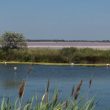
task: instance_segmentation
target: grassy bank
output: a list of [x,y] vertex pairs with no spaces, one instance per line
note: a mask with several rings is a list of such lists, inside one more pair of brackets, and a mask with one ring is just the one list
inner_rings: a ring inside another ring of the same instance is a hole
[[5,64],[3,65],[10,64],[24,64],[35,65],[33,64],[38,65],[48,65],[52,66],[50,65],[63,66],[91,66],[89,67],[93,66],[98,67],[103,67],[104,66],[109,67],[110,65],[104,64],[80,64],[66,63],[52,63],[38,62],[25,62],[11,61],[7,61],[9,62],[3,61],[5,62],[0,62],[0,64]]

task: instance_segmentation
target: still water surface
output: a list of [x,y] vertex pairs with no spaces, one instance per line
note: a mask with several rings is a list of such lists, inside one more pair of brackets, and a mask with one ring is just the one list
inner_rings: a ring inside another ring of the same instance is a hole
[[[18,95],[18,87],[20,83],[20,81],[25,80],[26,80],[26,87],[24,96],[23,100],[28,100],[31,96],[35,96],[36,95],[40,98],[43,94],[44,93],[47,81],[49,79],[51,83],[50,86],[50,95],[52,95],[56,86],[59,90],[59,100],[63,100],[70,97],[71,91],[73,86],[75,86],[81,80],[83,80],[83,84],[81,90],[81,98],[85,98],[85,100],[87,100],[92,97],[95,97],[96,107],[97,110],[106,110],[110,109],[110,68],[104,67],[91,67],[71,66],[53,66],[35,65],[31,65],[33,66],[27,65],[17,65],[7,64],[9,65],[0,65],[0,97],[2,100],[2,97],[11,97],[11,99],[15,99]],[[92,79],[92,85],[90,89],[89,88],[89,80]],[[18,70],[14,70],[15,65],[18,68],[16,69]]]

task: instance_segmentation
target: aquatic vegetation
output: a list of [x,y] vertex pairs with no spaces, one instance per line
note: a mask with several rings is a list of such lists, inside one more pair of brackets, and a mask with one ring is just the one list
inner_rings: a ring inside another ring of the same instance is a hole
[[31,100],[24,104],[21,100],[21,99],[23,96],[24,91],[25,87],[25,81],[21,82],[18,93],[19,97],[16,100],[14,104],[12,104],[9,98],[7,99],[3,98],[3,101],[2,99],[0,110],[94,110],[95,108],[95,106],[94,99],[88,100],[87,102],[81,103],[80,102],[78,99],[78,98],[80,91],[83,81],[81,80],[78,85],[74,88],[72,89],[72,93],[70,99],[64,100],[65,101],[60,101],[59,98],[58,90],[55,90],[53,95],[51,99],[49,99],[49,92],[50,82],[49,79],[45,90],[44,96],[43,94],[41,101],[39,102],[37,98],[38,97],[32,97]]
[[85,48],[86,49],[71,48],[55,49],[50,49],[44,48],[46,49],[40,48],[27,48],[29,49],[19,50],[14,49],[10,51],[10,54],[6,54],[6,52],[4,52],[1,48],[0,51],[0,61],[8,61],[29,62],[35,62],[52,63],[68,63],[73,65],[76,64],[108,64],[105,66],[109,66],[110,60],[110,50],[101,50]]
[[22,97],[24,93],[25,83],[25,81],[22,81],[21,85],[20,83],[19,92],[19,98],[23,98]]

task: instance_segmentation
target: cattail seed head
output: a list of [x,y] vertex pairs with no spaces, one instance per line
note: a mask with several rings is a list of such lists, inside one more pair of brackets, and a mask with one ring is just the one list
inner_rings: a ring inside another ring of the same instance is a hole
[[46,91],[48,94],[50,85],[50,80],[48,80],[46,88]]
[[80,80],[79,84],[77,85],[73,93],[72,93],[75,100],[77,100],[77,99],[79,95],[80,90],[83,82],[83,80]]
[[71,94],[71,96],[73,96],[75,88],[74,86],[73,86]]
[[23,96],[24,92],[25,85],[25,81],[22,81],[19,87],[19,98],[21,98]]
[[89,82],[89,88],[90,88],[92,83],[92,79],[90,79]]

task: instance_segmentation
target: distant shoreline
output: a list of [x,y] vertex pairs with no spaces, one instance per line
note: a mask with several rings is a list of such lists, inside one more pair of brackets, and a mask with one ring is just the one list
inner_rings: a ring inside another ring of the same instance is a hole
[[3,65],[12,64],[23,64],[36,65],[48,65],[52,66],[50,65],[57,66],[85,66],[94,67],[92,66],[97,67],[109,67],[110,65],[110,64],[80,64],[66,63],[52,63],[38,62],[24,62],[10,61],[7,62],[3,61],[5,62],[0,62],[0,64],[5,64]]
[[53,39],[52,40],[46,39],[36,39],[38,40],[32,39],[28,39],[25,41],[30,42],[110,42],[110,40],[58,40],[56,39],[57,40]]

